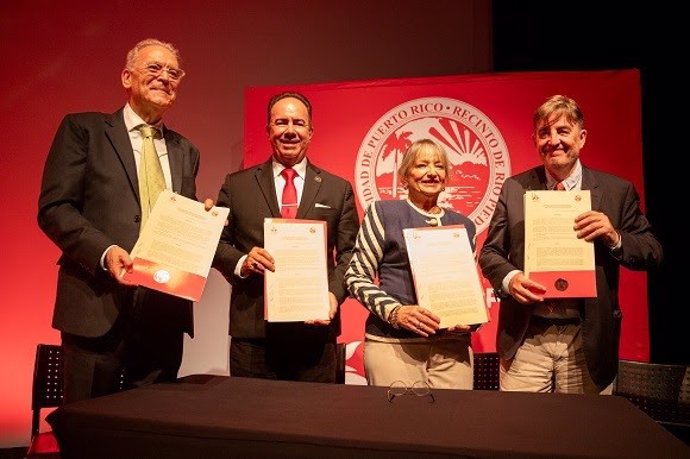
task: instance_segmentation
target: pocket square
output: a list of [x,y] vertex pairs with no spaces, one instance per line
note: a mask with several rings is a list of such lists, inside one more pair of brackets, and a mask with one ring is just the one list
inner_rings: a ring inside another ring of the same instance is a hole
[[317,202],[316,204],[315,202],[315,208],[324,208],[328,209],[332,208],[328,205],[322,204]]

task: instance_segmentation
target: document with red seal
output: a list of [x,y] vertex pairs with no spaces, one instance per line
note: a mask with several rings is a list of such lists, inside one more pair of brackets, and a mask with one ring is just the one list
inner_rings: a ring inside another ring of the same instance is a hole
[[597,297],[594,250],[594,244],[583,239],[578,239],[574,227],[577,216],[591,209],[590,190],[555,191],[549,190],[526,191],[524,198],[525,220],[525,238],[524,269],[525,275],[544,286],[546,290],[543,296],[547,298],[574,298]]
[[224,225],[230,210],[222,207],[215,207],[208,211],[204,209],[204,204],[174,193],[165,189],[160,195],[131,254],[134,264],[133,273],[124,273],[124,278],[139,285],[194,301],[199,301],[203,292],[211,265]]
[[265,304],[264,317],[269,322],[287,322],[329,319],[330,304],[328,286],[326,222],[322,221],[267,218],[264,222],[264,247],[274,259],[275,272],[265,270]]
[[473,325],[488,322],[488,316],[480,279],[467,231],[461,224],[441,227],[409,228],[403,231],[414,282],[418,303],[441,318],[440,327],[446,328],[458,325]]

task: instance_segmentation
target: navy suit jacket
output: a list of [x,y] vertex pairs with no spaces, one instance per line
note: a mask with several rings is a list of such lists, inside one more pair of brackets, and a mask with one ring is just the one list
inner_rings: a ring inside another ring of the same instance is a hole
[[[122,313],[129,310],[136,294],[138,304],[142,304],[139,318],[193,333],[192,305],[189,301],[144,288],[121,287],[100,265],[100,258],[108,246],[117,245],[130,252],[140,232],[140,207],[136,163],[121,109],[113,114],[93,113],[70,114],[64,118],[56,134],[46,161],[39,200],[38,221],[40,227],[61,250],[53,327],[65,332],[86,337],[99,337],[107,333]],[[199,151],[186,139],[174,131],[163,129],[168,152],[173,191],[196,200],[195,180],[199,165]]]
[[[599,242],[595,242],[595,263],[597,290],[597,297],[584,299],[582,328],[585,358],[592,380],[602,389],[612,382],[617,372],[620,325],[622,316],[618,301],[619,269],[620,264],[632,270],[643,270],[658,266],[662,258],[662,247],[651,231],[651,226],[640,210],[638,194],[631,183],[615,176],[583,167],[582,189],[591,191],[592,209],[605,213],[621,237],[621,249],[613,251]],[[527,190],[546,190],[546,179],[544,166],[540,166],[505,180],[479,260],[484,275],[502,298],[500,308],[497,335],[497,348],[502,358],[511,360],[524,339],[532,312],[532,306],[519,303],[510,295],[502,294],[502,281],[511,270],[524,270],[524,216],[523,195]]]
[[[252,275],[242,279],[233,274],[240,258],[256,246],[264,247],[263,230],[264,218],[280,218],[280,208],[277,200],[271,159],[262,164],[228,175],[219,194],[217,205],[230,208],[229,223],[223,232],[213,266],[221,272],[232,285],[230,315],[230,336],[240,338],[266,338],[266,323],[264,319],[264,276]],[[298,219],[321,220],[327,222],[327,242],[329,291],[342,303],[347,294],[343,280],[351,255],[359,225],[352,188],[349,182],[326,171],[308,162],[304,187],[297,214]],[[332,339],[340,333],[339,315],[330,323],[328,336]],[[296,331],[302,324],[295,323],[284,327],[289,330]]]

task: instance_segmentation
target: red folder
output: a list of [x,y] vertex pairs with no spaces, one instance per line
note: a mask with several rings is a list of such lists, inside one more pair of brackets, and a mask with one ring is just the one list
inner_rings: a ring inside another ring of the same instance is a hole
[[200,299],[206,282],[206,278],[198,275],[155,263],[141,258],[134,258],[133,272],[125,274],[125,279],[142,286],[183,298],[198,302]]
[[530,279],[541,284],[546,288],[546,292],[543,294],[544,298],[579,298],[596,297],[597,295],[595,271],[591,270],[585,271],[554,271],[532,272],[528,275]]

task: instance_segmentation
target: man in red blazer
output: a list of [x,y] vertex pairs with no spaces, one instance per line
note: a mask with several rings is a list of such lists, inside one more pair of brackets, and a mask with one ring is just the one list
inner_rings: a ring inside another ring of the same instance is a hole
[[[336,338],[340,332],[339,305],[346,296],[343,280],[359,226],[351,185],[345,180],[329,173],[310,162],[306,156],[313,133],[311,104],[303,94],[289,92],[275,95],[269,103],[267,133],[274,154],[265,163],[227,176],[216,205],[230,207],[229,223],[222,234],[214,265],[232,284],[230,312],[230,375],[235,376],[307,381],[336,382]],[[285,168],[293,168],[296,174],[294,181],[298,205],[296,219],[324,220],[327,224],[327,259],[330,305],[330,321],[267,323],[264,319],[264,270],[273,270],[273,258],[263,247],[263,218],[280,218],[283,192],[287,182],[282,173]]]
[[[501,356],[500,390],[575,393],[599,393],[607,388],[615,377],[617,370],[621,315],[618,299],[619,265],[635,270],[644,270],[658,266],[662,258],[662,247],[652,233],[650,224],[640,210],[638,194],[630,182],[583,166],[578,158],[587,138],[582,111],[574,100],[558,94],[549,98],[537,110],[534,116],[534,143],[544,164],[509,179],[504,183],[479,261],[484,274],[501,298],[496,346]],[[524,275],[524,215],[523,196],[526,191],[548,189],[591,190],[592,210],[577,217],[573,224],[578,237],[594,243],[597,297],[552,301],[543,299],[544,286]]]
[[114,113],[80,113],[67,115],[59,127],[46,161],[39,200],[38,221],[41,228],[61,250],[53,327],[61,331],[65,368],[65,401],[69,402],[111,393],[117,390],[122,369],[131,385],[175,380],[181,362],[184,331],[193,334],[192,305],[189,301],[144,288],[136,288],[123,281],[121,274],[132,267],[130,252],[139,236],[142,217],[138,177],[143,140],[139,128],[143,125],[153,126],[157,131],[154,142],[167,188],[195,200],[195,180],[199,165],[199,152],[187,139],[163,125],[162,116],[173,105],[184,72],[180,69],[178,52],[173,45],[151,38],[137,44],[128,54],[120,80],[129,97],[126,106]]

